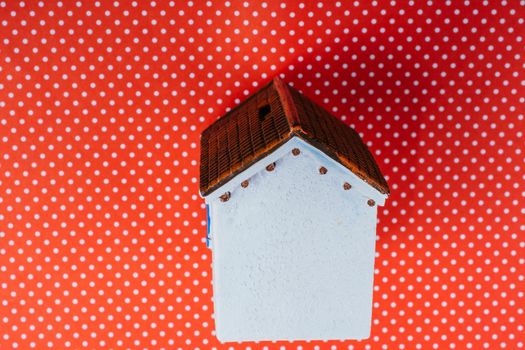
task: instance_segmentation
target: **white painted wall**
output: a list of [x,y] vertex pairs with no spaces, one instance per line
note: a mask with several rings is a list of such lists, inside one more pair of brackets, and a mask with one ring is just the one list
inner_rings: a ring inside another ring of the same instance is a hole
[[[366,202],[370,197],[382,204],[385,197],[344,168],[301,139],[294,138],[271,155],[252,167],[206,198],[210,208],[215,316],[217,337],[222,341],[345,339],[360,339],[369,337],[371,319],[377,206],[371,207]],[[220,202],[217,197],[226,190],[231,191],[231,198],[226,202]],[[276,160],[276,170],[268,173],[263,167]],[[239,183],[247,178],[251,182],[247,188],[240,188]],[[300,156],[292,156],[291,151],[295,146],[301,150]],[[326,175],[320,175],[318,170],[321,165],[329,169]],[[342,186],[345,181],[353,185],[352,189],[345,191]]]

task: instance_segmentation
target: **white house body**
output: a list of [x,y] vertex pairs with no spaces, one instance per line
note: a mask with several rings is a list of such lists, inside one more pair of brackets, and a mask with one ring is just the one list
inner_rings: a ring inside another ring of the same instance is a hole
[[[204,197],[209,211],[209,236],[213,257],[213,288],[215,311],[216,335],[220,341],[363,339],[369,337],[371,321],[377,212],[377,205],[383,205],[387,196],[371,186],[347,168],[301,138],[293,137],[277,149]],[[272,163],[276,166],[270,171],[265,168]]]

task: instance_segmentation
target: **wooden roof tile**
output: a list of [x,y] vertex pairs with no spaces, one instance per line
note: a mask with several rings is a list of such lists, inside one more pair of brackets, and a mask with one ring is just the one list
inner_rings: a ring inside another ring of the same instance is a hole
[[292,137],[297,136],[310,143],[349,169],[383,194],[389,194],[389,187],[372,155],[356,131],[299,92],[276,77],[273,81],[216,121],[203,131],[201,138],[200,190],[203,197],[217,189],[254,163],[272,152]]

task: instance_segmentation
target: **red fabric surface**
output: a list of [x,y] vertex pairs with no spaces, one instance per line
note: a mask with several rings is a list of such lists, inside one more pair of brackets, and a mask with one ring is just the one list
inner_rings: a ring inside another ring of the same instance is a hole
[[[525,5],[524,1],[219,2],[2,2],[0,11],[0,349],[84,348],[199,349],[519,349],[524,347],[524,128],[524,31]],[[359,131],[371,148],[393,192],[379,216],[372,333],[366,341],[220,344],[214,336],[210,251],[205,246],[205,211],[198,193],[198,144],[200,131],[277,74]]]

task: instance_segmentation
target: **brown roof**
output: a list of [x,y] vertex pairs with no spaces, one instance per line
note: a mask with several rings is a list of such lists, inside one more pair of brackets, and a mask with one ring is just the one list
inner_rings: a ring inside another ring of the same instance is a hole
[[204,130],[201,137],[200,192],[205,197],[254,163],[263,158],[294,136],[300,137],[349,169],[358,176],[382,193],[389,194],[389,187],[372,155],[356,131],[296,90],[276,77],[272,82],[250,97]]

